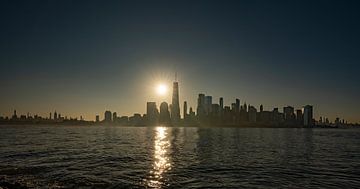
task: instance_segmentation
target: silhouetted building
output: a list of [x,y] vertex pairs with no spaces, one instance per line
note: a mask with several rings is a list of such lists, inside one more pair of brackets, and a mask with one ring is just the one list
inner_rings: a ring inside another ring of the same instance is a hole
[[129,117],[127,116],[121,116],[119,119],[119,123],[120,125],[124,125],[128,126],[129,124]]
[[299,110],[296,110],[296,116],[297,124],[299,125],[303,125],[304,123],[303,113],[301,109],[297,109]]
[[285,121],[290,121],[294,120],[295,116],[294,111],[294,107],[288,106],[283,108],[284,117]]
[[224,113],[224,106],[223,101],[223,97],[220,97],[219,99],[220,113],[220,117],[222,117]]
[[219,100],[219,104],[221,109],[225,108],[224,107],[223,101],[223,97],[220,97]]
[[117,113],[115,112],[113,112],[113,116],[112,120],[113,122],[117,122]]
[[196,125],[198,123],[196,119],[196,115],[195,112],[194,112],[192,107],[189,108],[189,113],[187,117],[187,118],[184,123],[187,125]]
[[16,110],[14,110],[14,112],[12,116],[12,119],[16,120],[18,118]]
[[235,112],[237,115],[240,111],[240,100],[238,99],[236,99],[235,106]]
[[229,106],[224,106],[224,111],[223,120],[222,122],[226,125],[234,124],[233,123],[233,116],[231,110]]
[[340,118],[337,117],[335,120],[335,125],[336,127],[340,126]]
[[326,124],[329,124],[330,123],[328,118],[326,118],[325,121]]
[[20,118],[21,121],[25,121],[26,120],[26,116],[25,115],[21,115]]
[[274,124],[277,125],[281,122],[282,122],[283,118],[278,109],[279,108],[274,108],[272,112],[272,119]]
[[108,123],[112,122],[112,115],[111,111],[105,111],[104,116],[104,122]]
[[197,106],[197,114],[199,117],[203,117],[205,114],[205,96],[204,94],[200,94],[198,95]]
[[132,126],[142,126],[143,124],[143,120],[141,114],[135,113],[134,115],[129,118],[129,124]]
[[214,117],[219,117],[220,115],[220,105],[218,104],[212,104],[211,111],[212,109],[211,115]]
[[174,124],[175,124],[179,123],[180,119],[180,114],[179,97],[179,89],[178,82],[174,81],[176,82],[173,82],[173,92],[172,97],[171,114],[171,119]]
[[312,126],[314,125],[313,118],[313,106],[309,105],[305,105],[307,106],[304,106],[303,111],[304,122],[304,126]]
[[171,125],[170,113],[168,108],[168,104],[166,102],[162,102],[160,106],[160,110],[159,123],[162,125]]
[[259,108],[260,112],[257,113],[257,122],[260,122],[265,123],[271,121],[268,119],[266,119],[267,117],[266,118],[267,114],[266,116],[263,109],[263,105],[261,104]]
[[249,118],[247,108],[247,106],[245,102],[244,105],[240,107],[240,117],[239,122],[247,122]]
[[189,112],[190,117],[191,116],[195,116],[195,112],[194,112],[192,107],[190,107]]
[[257,121],[259,121],[263,123],[263,124],[267,124],[268,125],[273,123],[275,121],[272,118],[273,112],[269,111],[261,111],[263,112],[259,112],[259,120],[257,117]]
[[100,122],[100,118],[99,115],[96,115],[96,122]]
[[206,115],[210,115],[212,111],[211,107],[212,109],[212,96],[206,96],[205,99],[205,113]]
[[248,113],[249,115],[249,122],[254,123],[258,120],[255,118],[257,118],[256,114],[257,116],[257,111],[255,107],[249,105]]
[[155,102],[147,102],[147,125],[157,125],[158,123],[158,121],[159,113]]
[[188,102],[184,101],[183,110],[183,115],[184,119],[186,119],[188,114],[187,113],[187,103]]
[[54,113],[54,120],[57,120],[58,119],[58,115],[56,111]]

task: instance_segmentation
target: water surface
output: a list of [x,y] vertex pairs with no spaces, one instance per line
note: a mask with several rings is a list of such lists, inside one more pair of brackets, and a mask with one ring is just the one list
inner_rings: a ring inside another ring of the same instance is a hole
[[327,188],[360,188],[360,129],[311,129],[245,128],[201,128],[191,127],[187,128],[145,127],[58,126],[0,126],[0,186],[6,184],[16,184],[32,188],[165,188],[316,188],[320,187]]

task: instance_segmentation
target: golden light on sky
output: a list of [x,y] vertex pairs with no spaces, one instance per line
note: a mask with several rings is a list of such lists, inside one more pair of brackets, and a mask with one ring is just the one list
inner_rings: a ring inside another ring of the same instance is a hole
[[168,90],[168,89],[167,85],[163,84],[158,84],[156,87],[156,93],[161,96],[163,96],[167,94]]

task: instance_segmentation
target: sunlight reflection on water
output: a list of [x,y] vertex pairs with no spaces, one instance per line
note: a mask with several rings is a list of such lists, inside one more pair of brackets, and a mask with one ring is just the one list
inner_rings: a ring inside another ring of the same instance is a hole
[[148,187],[161,188],[161,186],[166,185],[163,175],[166,171],[170,170],[172,165],[171,165],[168,154],[168,151],[170,147],[170,141],[166,139],[168,134],[167,132],[167,128],[165,127],[156,127],[155,129],[156,135],[155,133],[154,150],[155,148],[154,155],[154,160],[152,169],[150,172],[150,176],[148,180],[147,179],[147,183]]

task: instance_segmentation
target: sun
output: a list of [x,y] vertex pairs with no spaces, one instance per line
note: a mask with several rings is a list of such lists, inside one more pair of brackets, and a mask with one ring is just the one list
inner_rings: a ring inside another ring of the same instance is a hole
[[163,96],[166,94],[168,89],[166,85],[164,84],[159,84],[158,86],[157,84],[156,90],[157,94]]

